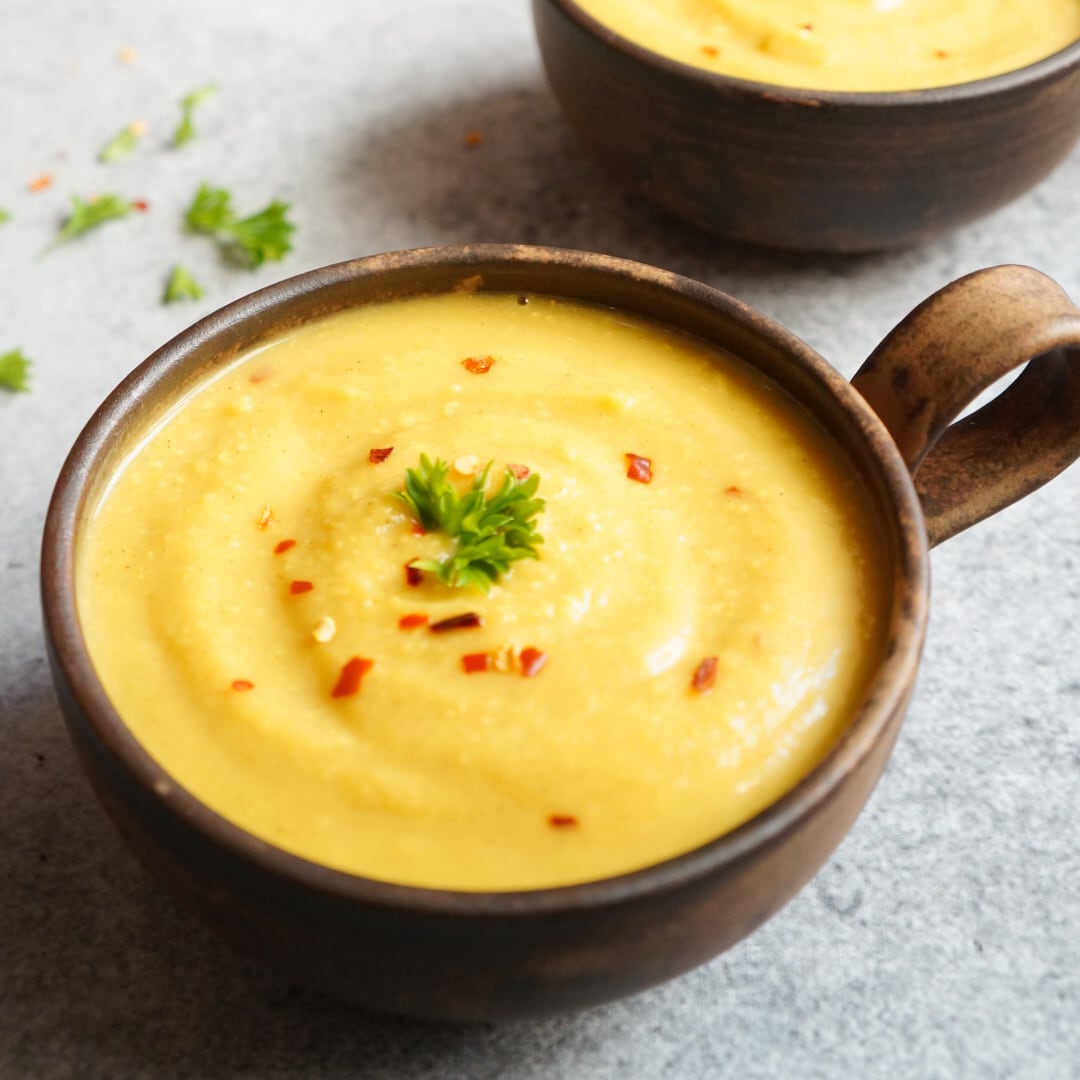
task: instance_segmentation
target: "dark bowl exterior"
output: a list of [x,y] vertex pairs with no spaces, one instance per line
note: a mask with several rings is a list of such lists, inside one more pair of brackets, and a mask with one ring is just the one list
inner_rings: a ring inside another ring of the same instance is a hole
[[[97,795],[136,855],[171,892],[228,940],[302,981],[377,1009],[462,1020],[538,1015],[595,1004],[640,990],[686,971],[733,945],[784,905],[817,871],[851,826],[884,767],[911,694],[925,628],[928,592],[925,530],[910,477],[885,429],[852,388],[805,345],[768,319],[705,286],[659,271],[606,257],[542,249],[483,246],[379,256],[304,274],[237,302],[193,327],[157,352],[116,389],[85,429],[62,470],[48,514],[43,545],[42,587],[46,635],[54,681],[74,746]],[[459,288],[535,291],[610,304],[670,323],[733,350],[806,402],[856,464],[882,513],[883,539],[893,561],[895,599],[887,654],[859,715],[835,752],[794,790],[744,826],[693,852],[644,870],[595,883],[518,893],[466,893],[403,887],[341,873],[286,853],[231,825],[177,785],[130,735],[95,676],[79,626],[73,571],[80,527],[114,459],[116,442],[142,429],[173,395],[229,356],[302,320],[368,300]]]
[[571,0],[533,0],[534,20],[547,78],[570,124],[593,157],[623,186],[695,225],[728,238],[779,248],[855,253],[913,244],[992,212],[1036,184],[1066,157],[1080,135],[1080,43],[1019,71],[963,85],[916,91],[868,94],[797,90],[724,77],[667,59],[624,40],[583,13]]

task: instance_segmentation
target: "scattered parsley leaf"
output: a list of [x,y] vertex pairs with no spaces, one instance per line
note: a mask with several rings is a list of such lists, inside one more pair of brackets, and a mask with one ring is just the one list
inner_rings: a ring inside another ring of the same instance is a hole
[[145,125],[138,122],[133,122],[124,128],[103,146],[98,156],[100,161],[104,163],[113,163],[127,158],[135,151],[142,136],[145,132]]
[[50,246],[54,246],[68,241],[110,220],[127,216],[132,211],[132,202],[112,193],[97,196],[85,201],[76,195],[72,196],[72,211]]
[[162,300],[163,303],[170,303],[182,300],[198,300],[204,296],[204,290],[185,267],[178,265],[173,267],[166,285]]
[[227,256],[253,269],[268,260],[278,261],[291,249],[291,235],[296,227],[286,218],[291,205],[275,199],[264,210],[244,218],[237,218],[232,208],[231,192],[222,188],[212,188],[204,182],[198,190],[185,216],[185,222],[189,231],[213,235]]
[[191,92],[183,97],[180,102],[181,114],[181,119],[173,135],[172,142],[173,147],[181,147],[195,137],[196,133],[193,122],[193,116],[195,109],[207,99],[217,92],[217,87],[213,85],[207,85]]
[[7,222],[11,219],[11,215],[8,211],[1,207],[0,208],[0,225],[1,225]]
[[0,388],[12,392],[25,392],[29,391],[28,374],[32,362],[18,348],[0,355]]
[[199,188],[185,216],[185,221],[188,231],[212,233],[227,226],[234,218],[231,206],[231,194],[224,188],[212,188],[204,182]]
[[463,496],[448,480],[449,465],[440,459],[433,462],[425,455],[421,455],[419,468],[406,470],[405,490],[393,493],[417,518],[426,531],[440,531],[455,540],[454,551],[444,560],[418,559],[409,564],[417,569],[435,574],[447,586],[475,585],[486,591],[518,560],[539,557],[535,547],[544,542],[536,531],[534,518],[545,508],[545,500],[534,498],[541,478],[535,473],[520,481],[508,467],[500,487],[492,496],[487,495],[488,478],[492,465],[490,461]]

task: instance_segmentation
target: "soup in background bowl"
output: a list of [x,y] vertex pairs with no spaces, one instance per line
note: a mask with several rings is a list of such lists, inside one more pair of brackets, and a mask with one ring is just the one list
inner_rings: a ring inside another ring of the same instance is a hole
[[[1057,286],[1031,269],[998,267],[953,284],[906,319],[849,385],[791,333],[722,293],[663,271],[594,254],[482,245],[388,254],[307,273],[236,302],[166,344],[112,393],[73,447],[50,506],[43,548],[43,602],[54,679],[74,743],[97,793],[131,846],[162,882],[230,940],[306,981],[382,1009],[461,1018],[528,1015],[591,1004],[668,979],[733,944],[785,903],[816,871],[853,821],[885,764],[912,689],[927,615],[927,549],[1053,476],[1077,454],[1079,314]],[[1014,387],[959,428],[948,423],[981,388],[1033,357]],[[470,498],[470,526],[447,525]]]
[[708,71],[759,82],[815,90],[870,92],[915,90],[966,83],[1017,70],[1053,55],[1080,40],[1080,0],[931,0],[771,0],[765,4],[752,0],[576,0],[579,7],[599,22],[646,49]]

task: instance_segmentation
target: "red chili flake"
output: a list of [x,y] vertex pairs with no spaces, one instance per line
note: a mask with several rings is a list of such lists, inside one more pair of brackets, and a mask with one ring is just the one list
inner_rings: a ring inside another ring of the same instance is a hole
[[461,629],[474,629],[482,626],[482,620],[479,614],[472,612],[468,612],[446,618],[429,625],[429,630],[434,633],[441,633]]
[[814,29],[814,24],[809,22],[800,24],[799,28],[807,32],[812,32]]
[[424,572],[420,569],[414,566],[409,562],[404,567],[406,584],[411,587],[417,587],[423,582],[424,576]]
[[290,594],[295,595],[306,593],[312,591],[314,587],[312,581],[302,580],[295,580],[290,583],[289,588]]
[[627,461],[627,477],[638,482],[646,484],[650,483],[652,479],[652,463],[651,459],[629,452],[624,455]]
[[253,372],[249,377],[249,382],[252,384],[258,384],[270,377],[269,373],[264,371]]
[[245,679],[236,679],[231,684],[232,691],[241,692],[246,692],[254,689],[254,683]]
[[369,452],[369,461],[374,464],[379,464],[385,461],[392,453],[394,448],[392,446],[387,448],[372,448]]
[[695,670],[692,680],[692,689],[698,693],[707,693],[712,689],[716,681],[718,658],[714,656],[703,659]]
[[279,542],[274,549],[274,554],[281,554],[291,549],[296,546],[297,542],[295,539],[286,539]]
[[730,485],[725,489],[725,493],[731,495],[742,495],[742,489],[737,485]]
[[145,199],[140,198],[132,201],[131,205],[136,211],[143,212],[148,211],[150,207],[149,202]]
[[529,678],[538,675],[547,663],[549,658],[547,654],[533,647],[527,647],[521,651],[520,658],[521,672],[524,677]]
[[343,665],[339,678],[332,692],[332,698],[341,698],[355,695],[359,690],[363,678],[374,666],[374,660],[357,657],[353,657]]
[[403,630],[410,630],[418,628],[425,625],[429,622],[429,616],[420,612],[415,614],[407,614],[400,617],[398,624],[399,628]]
[[488,671],[491,664],[491,656],[487,653],[473,653],[463,655],[461,659],[462,668],[465,674],[470,674]]
[[949,54],[946,50],[939,48],[934,50],[934,56],[939,59],[943,59],[948,58]]
[[712,58],[719,56],[719,49],[714,46],[705,44],[701,46],[702,53]]
[[464,140],[466,146],[470,148],[475,148],[482,144],[484,140],[483,134],[478,131],[473,130],[466,133]]
[[463,366],[472,373],[479,374],[487,373],[495,363],[495,358],[489,355],[481,357],[469,357],[462,361]]
[[525,480],[530,474],[530,470],[526,465],[514,464],[511,463],[506,466],[517,480]]
[[41,173],[30,180],[27,185],[30,192],[37,193],[47,189],[53,185],[53,176],[49,173]]
[[559,828],[573,827],[578,825],[578,819],[573,815],[553,813],[548,817],[548,822],[552,827]]
[[411,530],[412,534],[418,536],[426,535],[426,531],[422,524],[417,522],[412,524]]

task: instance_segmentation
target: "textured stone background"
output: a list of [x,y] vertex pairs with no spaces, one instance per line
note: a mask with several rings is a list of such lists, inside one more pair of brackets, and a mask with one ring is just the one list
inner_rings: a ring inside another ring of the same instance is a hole
[[[0,397],[0,1077],[264,1077],[479,1078],[1080,1077],[1080,839],[1079,467],[1022,504],[934,552],[934,613],[919,690],[888,772],[856,828],[817,879],[775,920],[730,953],[680,980],[630,1000],[558,1020],[461,1028],[368,1015],[300,989],[221,946],[166,898],[133,862],[99,811],[73,759],[45,669],[36,584],[39,535],[50,488],[73,437],[106,392],[143,357],[193,319],[275,278],[363,253],[456,241],[527,241],[599,250],[658,264],[722,287],[785,322],[847,374],[909,308],[947,280],[984,265],[1017,260],[1044,269],[1080,298],[1080,151],[1039,188],[994,217],[917,250],[857,259],[796,257],[735,248],[685,229],[609,188],[580,155],[543,82],[526,0],[318,0],[190,0],[170,5],[129,0],[4,0],[0,23],[0,203],[14,218],[0,229],[0,351],[19,345],[37,360],[32,395]],[[234,188],[243,210],[277,196],[293,201],[300,231],[288,260],[251,274],[221,265],[205,242],[178,233],[178,216],[201,179]],[[114,189],[150,201],[150,211],[41,257],[71,194]],[[198,116],[202,137],[179,154],[162,149],[180,94],[213,80],[221,92]],[[107,168],[94,159],[103,141],[135,117],[147,120],[151,132],[136,158]],[[161,306],[163,276],[175,260],[185,261],[209,289],[200,304]],[[43,170],[56,174],[53,189],[31,196],[26,183]],[[486,137],[475,150],[463,144],[473,128]],[[134,63],[117,61],[122,47],[138,49]]]

